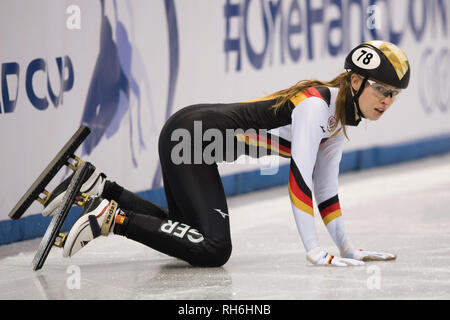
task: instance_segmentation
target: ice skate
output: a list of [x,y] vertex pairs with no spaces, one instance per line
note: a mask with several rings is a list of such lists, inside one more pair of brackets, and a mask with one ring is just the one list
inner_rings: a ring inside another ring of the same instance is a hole
[[118,203],[97,197],[95,198],[90,198],[87,202],[84,210],[81,216],[75,223],[68,234],[63,249],[63,257],[71,257],[77,252],[85,246],[92,240],[100,236],[100,235],[107,236],[113,231],[115,215],[118,211]]
[[[102,173],[92,165],[88,170],[86,177],[81,187],[80,192],[92,197],[101,196],[106,179],[106,175]],[[47,203],[44,205],[44,209],[42,213],[45,216],[49,216],[55,213],[58,207],[62,201],[68,186],[74,174],[72,174],[57,186],[52,193]]]

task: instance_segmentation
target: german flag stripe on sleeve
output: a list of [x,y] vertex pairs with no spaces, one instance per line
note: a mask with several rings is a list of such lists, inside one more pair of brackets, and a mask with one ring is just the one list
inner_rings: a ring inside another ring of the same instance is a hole
[[334,132],[331,136],[332,137],[336,136],[342,129],[342,127],[340,128]]
[[329,138],[323,138],[320,143],[319,146],[320,146],[326,142]]
[[328,88],[318,86],[320,87],[312,87],[305,90],[299,93],[290,99],[292,103],[296,106],[302,101],[310,97],[317,97],[323,100],[329,105],[330,105],[330,92]]
[[311,215],[313,215],[313,208],[312,195],[311,191],[306,184],[299,171],[293,159],[291,159],[289,178],[289,192],[290,198],[292,202],[298,209]]
[[240,133],[235,135],[238,141],[245,142],[245,144],[250,145],[261,147],[265,148],[269,150],[272,150],[280,155],[280,156],[289,157],[291,156],[291,146],[290,142],[280,137],[267,133],[267,136],[254,133],[246,133],[242,134]]
[[335,196],[319,204],[318,207],[322,218],[325,224],[326,225],[338,217],[342,215],[338,197],[338,195]]

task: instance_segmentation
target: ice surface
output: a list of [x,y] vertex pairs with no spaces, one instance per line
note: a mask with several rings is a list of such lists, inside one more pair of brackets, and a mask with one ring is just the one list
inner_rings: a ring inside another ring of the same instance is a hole
[[[341,175],[339,195],[347,229],[354,244],[370,250],[392,252],[398,255],[397,260],[389,262],[368,262],[365,266],[345,268],[312,266],[306,262],[304,249],[296,229],[286,186],[274,188],[229,198],[233,245],[233,253],[227,264],[220,268],[194,268],[183,262],[164,255],[133,241],[118,236],[102,237],[92,242],[71,259],[62,259],[62,249],[53,248],[42,270],[33,273],[30,264],[41,239],[37,239],[0,247],[0,299],[284,299],[450,299],[450,154],[403,164]],[[316,208],[316,225],[322,246],[334,252],[338,253],[322,222]]]

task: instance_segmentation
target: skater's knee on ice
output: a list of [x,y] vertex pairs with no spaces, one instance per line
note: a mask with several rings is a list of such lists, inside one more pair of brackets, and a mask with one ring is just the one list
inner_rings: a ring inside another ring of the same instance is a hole
[[218,267],[223,266],[229,259],[231,255],[232,250],[232,246],[231,243],[229,244],[222,245],[216,248],[216,252],[212,257],[211,261],[213,265],[213,266]]
[[231,243],[222,244],[211,246],[209,250],[201,255],[194,261],[190,262],[193,266],[202,267],[220,267],[224,265],[229,259],[232,251],[232,247]]

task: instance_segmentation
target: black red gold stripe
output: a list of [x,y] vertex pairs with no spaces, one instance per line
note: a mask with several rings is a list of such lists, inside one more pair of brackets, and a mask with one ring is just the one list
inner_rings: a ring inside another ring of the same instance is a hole
[[116,224],[120,224],[120,225],[124,224],[124,223],[126,217],[122,215],[118,215],[120,214],[116,215],[115,222]]
[[284,157],[291,157],[291,144],[289,141],[277,136],[266,133],[265,135],[261,135],[256,133],[240,133],[235,135],[239,142],[240,141],[246,143],[244,144],[265,148],[274,151],[269,154],[278,154]]
[[320,143],[319,146],[320,146],[328,140],[330,138],[323,138]]
[[290,164],[289,183],[289,190],[290,198],[293,203],[298,209],[311,215],[313,215],[313,208],[312,195],[311,191],[305,182],[293,159],[292,159]]
[[329,254],[329,258],[328,259],[327,264],[331,264],[334,257],[333,255]]
[[328,88],[324,87],[311,87],[299,93],[289,100],[296,106],[302,101],[308,98],[313,97],[317,97],[323,100],[328,104],[326,105],[330,105],[330,92]]
[[319,204],[318,207],[322,218],[325,224],[326,225],[335,219],[341,216],[342,215],[338,197],[338,195],[335,196]]
[[320,143],[319,146],[320,146],[330,139],[331,138],[335,136],[340,132],[342,128],[340,128],[334,132],[331,136],[327,138],[323,138]]

